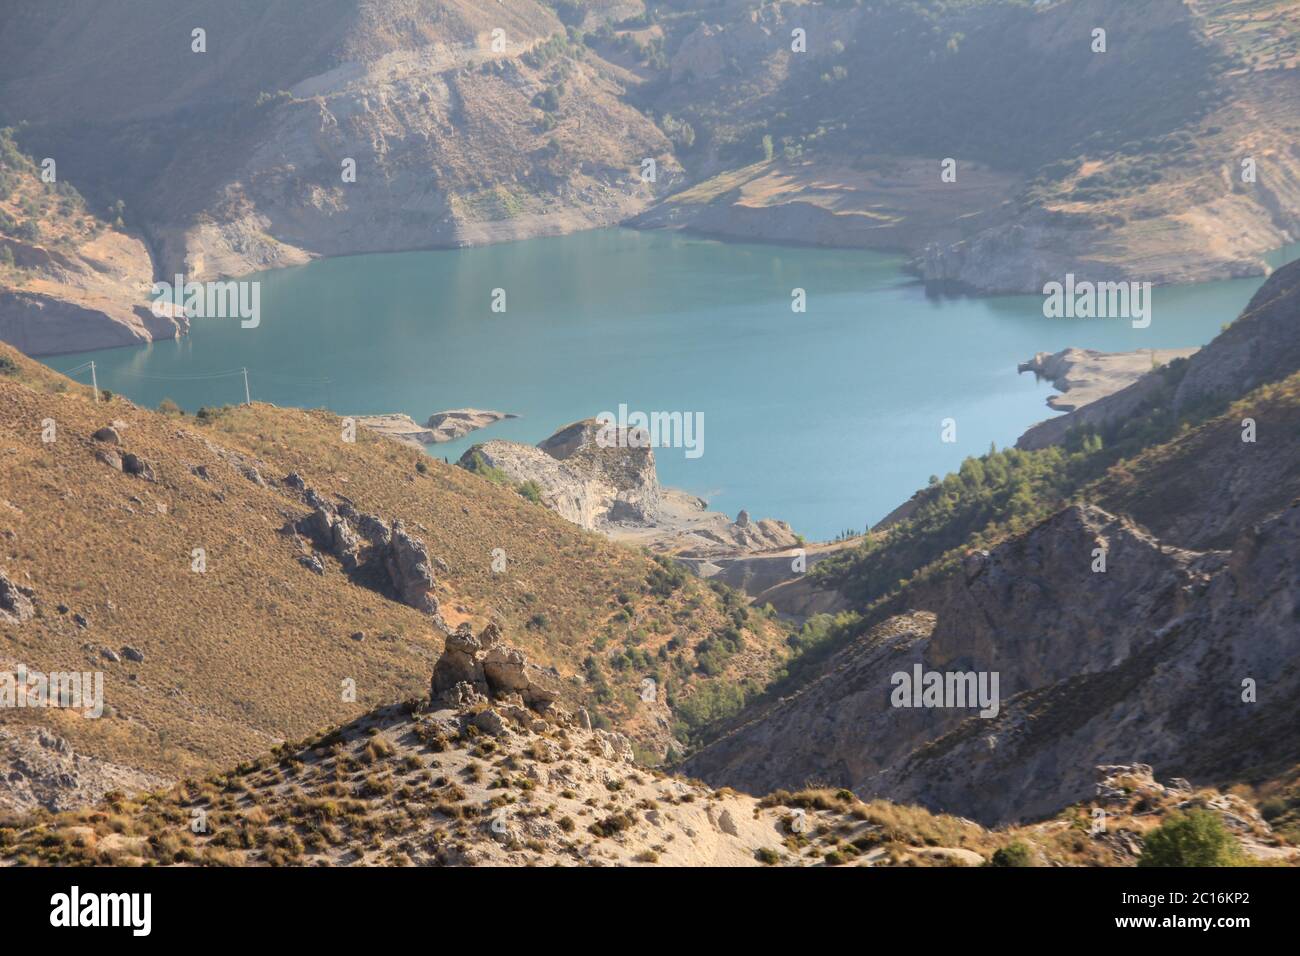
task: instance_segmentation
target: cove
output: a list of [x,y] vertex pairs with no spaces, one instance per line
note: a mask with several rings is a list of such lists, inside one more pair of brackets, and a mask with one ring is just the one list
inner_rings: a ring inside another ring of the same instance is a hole
[[[717,510],[781,518],[814,541],[876,522],[935,475],[956,469],[965,456],[1012,444],[1027,426],[1055,414],[1044,403],[1051,386],[1015,369],[1036,353],[1074,346],[1109,351],[1203,345],[1235,318],[1263,279],[1245,279],[1153,290],[1151,325],[1136,329],[1125,319],[1045,318],[1042,296],[934,298],[902,271],[903,258],[874,252],[727,243],[669,233],[608,229],[487,247],[337,258],[243,278],[261,282],[261,322],[253,329],[228,320],[195,320],[191,335],[177,342],[50,358],[51,368],[70,369],[93,357],[101,385],[150,407],[169,397],[188,410],[243,401],[243,377],[218,374],[247,366],[253,399],[351,414],[405,412],[421,423],[434,411],[471,406],[520,414],[429,452],[454,462],[469,445],[494,437],[536,443],[565,423],[617,408],[702,415],[708,426],[705,452],[690,459],[680,447],[655,450],[662,482],[705,496]],[[956,419],[956,442],[941,442],[941,421]],[[807,312],[790,310],[794,288],[806,289]],[[491,311],[494,288],[507,291],[505,313]],[[1300,252],[1293,246],[1275,264]]]

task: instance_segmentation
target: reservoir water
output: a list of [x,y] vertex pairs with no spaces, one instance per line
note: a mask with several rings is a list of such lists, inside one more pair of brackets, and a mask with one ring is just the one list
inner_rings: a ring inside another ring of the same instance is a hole
[[[934,475],[954,470],[965,456],[1012,444],[1027,426],[1055,414],[1043,404],[1052,388],[1015,368],[1036,353],[1073,346],[1110,351],[1203,345],[1236,316],[1263,279],[1245,279],[1155,290],[1151,327],[1135,330],[1128,319],[1045,319],[1040,296],[935,299],[901,270],[903,258],[871,252],[727,243],[673,234],[611,229],[479,248],[337,258],[248,277],[261,282],[261,324],[245,330],[236,319],[198,319],[182,341],[51,358],[47,364],[62,371],[94,358],[100,385],[151,407],[169,397],[188,410],[243,401],[243,376],[218,374],[247,367],[253,400],[334,410],[341,414],[405,412],[421,423],[434,411],[471,406],[521,415],[430,451],[454,462],[470,444],[495,437],[535,443],[565,423],[618,408],[703,414],[703,455],[689,459],[682,448],[656,449],[661,481],[705,496],[717,510],[783,518],[814,541],[874,523]],[[941,421],[956,419],[956,442],[941,442]],[[806,290],[807,311],[792,312],[792,289]],[[504,290],[506,312],[491,311],[497,289]],[[1277,255],[1278,263],[1300,253],[1294,246]]]

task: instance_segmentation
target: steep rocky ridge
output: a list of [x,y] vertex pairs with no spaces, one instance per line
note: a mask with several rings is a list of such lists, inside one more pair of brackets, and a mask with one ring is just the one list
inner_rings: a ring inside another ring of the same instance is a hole
[[[1172,773],[1204,781],[1222,780],[1258,764],[1296,760],[1295,741],[1284,729],[1296,723],[1295,627],[1300,593],[1300,504],[1243,534],[1231,553],[1186,551],[1166,546],[1128,521],[1092,507],[1073,507],[988,553],[972,553],[960,573],[903,595],[907,614],[887,616],[863,638],[834,657],[819,678],[687,761],[686,772],[756,792],[817,778],[871,796],[913,801],[992,823],[1050,814],[1084,796],[1095,764],[1146,759]],[[920,664],[925,670],[999,673],[1001,708],[991,720],[957,707],[909,708],[891,706],[892,676]],[[1272,691],[1257,704],[1240,700],[1245,677]],[[1096,547],[1106,551],[1106,573],[1092,571]]]

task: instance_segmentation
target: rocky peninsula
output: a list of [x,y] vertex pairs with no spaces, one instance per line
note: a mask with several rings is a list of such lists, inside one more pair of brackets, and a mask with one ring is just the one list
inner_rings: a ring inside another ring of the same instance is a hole
[[[538,501],[571,522],[612,538],[679,558],[702,576],[711,577],[738,561],[779,554],[797,546],[801,540],[786,522],[772,519],[753,520],[744,509],[734,518],[709,509],[706,501],[687,492],[659,485],[653,447],[639,447],[639,441],[618,441],[605,448],[596,438],[603,424],[595,419],[585,419],[562,427],[536,446],[499,440],[476,444],[463,455],[458,464],[495,480],[527,486]],[[740,574],[736,586],[745,586],[745,575]],[[780,563],[789,571],[788,559]]]
[[430,416],[423,427],[408,415],[402,413],[354,416],[357,423],[379,434],[405,444],[420,447],[456,440],[471,432],[501,420],[517,418],[514,414],[488,410],[467,408],[439,412]]

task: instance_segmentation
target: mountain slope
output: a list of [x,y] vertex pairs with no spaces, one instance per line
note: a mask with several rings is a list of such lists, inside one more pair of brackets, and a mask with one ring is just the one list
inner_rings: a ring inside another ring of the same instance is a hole
[[[647,759],[662,759],[691,699],[767,678],[786,656],[785,630],[727,592],[572,525],[514,492],[359,428],[352,443],[338,417],[260,405],[209,411],[197,417],[146,411],[117,396],[95,405],[86,389],[0,346],[0,589],[33,607],[0,612],[0,671],[103,671],[106,716],[96,721],[64,709],[3,708],[0,723],[6,730],[46,727],[81,755],[164,777],[221,765],[421,691],[440,648],[440,627],[494,621],[512,630],[534,658],[569,675],[564,696],[629,732]],[[355,681],[355,702],[345,699],[343,681]],[[732,653],[717,651],[724,634]]]
[[[1300,375],[1295,347],[1299,265],[1275,273],[1240,319],[1154,390],[1154,405],[1118,423],[1082,455],[1072,483],[1019,492],[989,523],[975,526],[965,550],[951,542],[916,553],[907,518],[845,559],[823,582],[847,587],[861,613],[838,626],[839,643],[826,644],[760,704],[719,729],[723,735],[687,760],[684,769],[709,781],[759,791],[816,780],[998,823],[1054,812],[1087,792],[1095,764],[1144,762],[1199,783],[1226,784],[1273,774],[1299,760],[1293,728],[1299,724],[1295,622],[1300,619],[1300,432]],[[1000,705],[987,717],[973,716],[973,706],[899,707],[894,699],[895,675],[926,672],[1000,675]],[[897,565],[917,573],[901,588],[873,590],[874,568],[889,569],[895,548],[918,563]],[[942,482],[923,505],[958,529],[963,518],[939,497],[951,490]],[[1095,481],[1082,481],[1112,443],[1128,451]],[[982,464],[995,465],[990,455],[961,471],[978,501]],[[1015,461],[1058,461],[1050,450],[1010,454]],[[1226,408],[1223,402],[1257,385]],[[932,533],[951,531],[941,520]]]
[[42,181],[42,170],[16,146],[11,130],[0,130],[0,338],[28,354],[48,354],[75,348],[107,348],[178,337],[188,330],[188,320],[182,316],[156,315],[146,305],[153,278],[150,254],[142,241],[95,214],[76,189],[57,177],[57,164],[48,170],[57,178],[51,184]]
[[[30,121],[21,134],[27,148],[58,158],[65,177],[104,203],[125,198],[128,222],[148,237],[158,274],[198,279],[302,262],[311,256],[460,245],[564,232],[619,221],[645,206],[653,194],[636,174],[643,158],[655,156],[671,171],[670,145],[649,119],[619,101],[630,75],[604,62],[570,37],[551,10],[531,0],[483,4],[457,0],[332,0],[326,6],[295,0],[267,4],[202,1],[180,11],[162,0],[105,4],[86,1],[37,11],[10,10],[0,16],[0,103],[9,122]],[[192,50],[193,29],[205,29],[205,52]],[[344,175],[347,160],[355,165],[354,180]]]
[[[1175,812],[1206,811],[1224,826],[1231,852],[1279,862],[1296,859],[1251,804],[1237,796],[1194,790],[1184,782],[1159,785],[1145,765],[1099,767],[1095,798],[1039,825],[994,833],[964,820],[879,801],[864,803],[845,790],[814,789],[773,793],[763,800],[634,767],[626,738],[596,730],[548,699],[548,678],[490,628],[476,637],[466,629],[452,636],[435,670],[430,699],[377,709],[335,730],[283,747],[227,772],[148,794],[112,793],[99,805],[66,813],[0,814],[0,865],[503,865],[836,866],[1131,865],[1141,858],[1145,835]],[[1099,809],[1106,814],[1106,828],[1089,831]]]
[[[731,4],[724,11],[660,13],[671,76],[648,101],[692,129],[692,148],[680,154],[690,174],[704,181],[644,214],[638,222],[741,237],[908,250],[924,280],[982,291],[1034,292],[1071,271],[1094,280],[1130,278],[1163,284],[1266,272],[1262,254],[1300,237],[1300,84],[1296,84],[1300,10],[1286,2],[1074,0],[1043,5],[1009,0],[885,2],[866,4]],[[1106,30],[1106,50],[1094,50],[1096,29]],[[954,161],[952,180],[940,178],[944,160]],[[1253,160],[1254,178],[1243,177],[1245,159]]]

